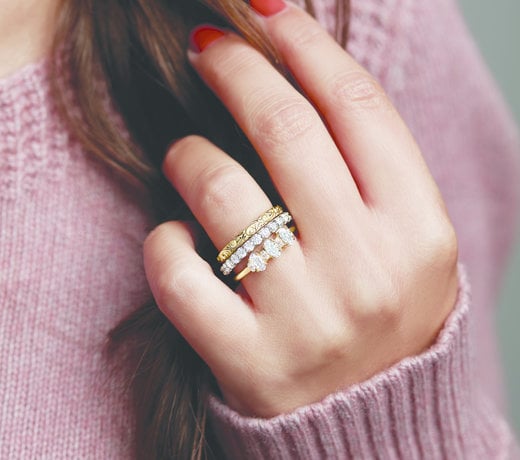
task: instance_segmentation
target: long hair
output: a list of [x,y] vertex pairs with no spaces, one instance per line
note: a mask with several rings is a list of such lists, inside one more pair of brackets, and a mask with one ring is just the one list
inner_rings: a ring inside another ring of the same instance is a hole
[[[208,22],[234,30],[260,51],[295,85],[272,45],[252,19],[250,6],[242,0],[61,0],[57,31],[54,44],[55,63],[51,72],[53,92],[61,114],[72,132],[86,150],[136,187],[136,193],[145,193],[150,199],[158,223],[171,219],[194,219],[189,209],[161,174],[161,164],[171,140],[195,133],[205,136],[242,164],[258,182],[274,202],[278,201],[274,188],[263,166],[246,138],[223,106],[201,81],[187,61],[186,52],[190,29],[201,23]],[[201,459],[218,458],[220,454],[206,419],[207,395],[217,389],[209,369],[151,301],[130,315],[109,333],[109,354],[124,359],[135,417],[134,453],[138,459]],[[337,0],[336,39],[345,46],[348,34],[349,0]],[[214,259],[214,250],[208,238],[203,238],[198,249],[207,260]],[[314,15],[313,0],[304,0],[308,11]]]

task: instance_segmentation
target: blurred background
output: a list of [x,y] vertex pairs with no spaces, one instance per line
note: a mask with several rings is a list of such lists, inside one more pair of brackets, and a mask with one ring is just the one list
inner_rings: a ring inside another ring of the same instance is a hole
[[[496,0],[492,2],[481,0],[458,0],[466,19],[467,23],[500,87],[518,123],[520,119],[520,26],[520,0]],[[498,311],[498,333],[510,403],[510,418],[518,434],[520,434],[520,231],[515,250],[511,257],[509,271],[504,283]]]

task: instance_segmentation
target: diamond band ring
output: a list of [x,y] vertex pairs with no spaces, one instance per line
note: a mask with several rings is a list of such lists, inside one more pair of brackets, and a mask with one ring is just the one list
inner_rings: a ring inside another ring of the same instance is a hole
[[284,226],[292,220],[291,216],[287,211],[278,216],[261,228],[242,245],[238,247],[235,251],[222,265],[220,269],[224,275],[229,275],[240,262],[242,260],[258,246],[262,244],[262,242],[268,238],[279,229]]
[[261,216],[254,221],[224,247],[219,253],[217,257],[217,262],[224,262],[233,255],[237,249],[243,245],[261,229],[281,214],[282,214],[283,210],[281,206],[274,206],[267,211]]
[[251,272],[262,271],[266,269],[267,263],[270,259],[279,257],[283,248],[294,243],[296,239],[294,235],[295,227],[288,228],[287,224],[293,219],[289,212],[284,212],[282,206],[273,206],[248,226],[222,249],[217,256],[218,261],[223,262],[219,270],[225,275],[230,275],[241,261],[247,258],[247,265],[234,279],[238,282]]

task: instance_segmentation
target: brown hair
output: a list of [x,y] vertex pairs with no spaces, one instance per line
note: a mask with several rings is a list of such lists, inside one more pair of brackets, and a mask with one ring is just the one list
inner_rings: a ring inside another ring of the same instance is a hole
[[[161,173],[161,163],[171,140],[193,133],[202,134],[242,163],[275,202],[280,202],[264,168],[248,141],[222,105],[205,86],[191,68],[186,59],[189,31],[198,24],[207,22],[233,29],[268,57],[274,65],[290,79],[268,39],[251,19],[251,9],[244,0],[86,0],[80,1],[62,0],[54,49],[57,58],[52,70],[53,92],[65,121],[88,152],[94,155],[149,196],[158,222],[170,219],[193,219],[191,213],[177,193],[166,182]],[[135,457],[148,459],[199,459],[220,457],[218,446],[207,427],[206,402],[209,391],[219,392],[208,368],[151,301],[133,313],[110,332],[109,353],[125,358],[123,367],[129,371],[129,385],[135,413]],[[337,0],[337,16],[336,39],[345,45],[348,33],[348,0]],[[207,260],[214,260],[215,250],[207,238],[203,238],[198,249]],[[122,130],[114,110],[122,117],[127,130]],[[312,0],[305,0],[307,9],[314,15]],[[68,108],[80,106],[80,114]],[[62,91],[67,86],[73,91]]]

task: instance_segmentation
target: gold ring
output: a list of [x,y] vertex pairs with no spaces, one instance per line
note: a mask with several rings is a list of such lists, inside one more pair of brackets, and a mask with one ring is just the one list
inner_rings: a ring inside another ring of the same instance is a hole
[[[276,240],[267,239],[266,241],[273,243],[277,243],[277,249],[278,254],[274,255],[268,248],[264,246],[264,249],[258,253],[254,252],[250,255],[250,259],[247,264],[246,268],[236,275],[234,279],[236,281],[240,281],[252,272],[260,271],[264,271],[267,265],[267,263],[270,259],[279,257],[281,250],[288,246],[293,245],[296,240],[293,234],[296,229],[294,226],[287,229],[287,227],[282,227],[281,230],[286,230],[283,234],[278,233]],[[257,259],[263,266],[262,270],[253,268],[254,263],[251,265],[251,258]],[[289,229],[291,233],[287,232]]]
[[232,240],[220,251],[217,257],[217,262],[225,262],[235,251],[239,247],[252,237],[256,232],[282,213],[283,211],[281,206],[278,205],[271,208],[254,221]]

